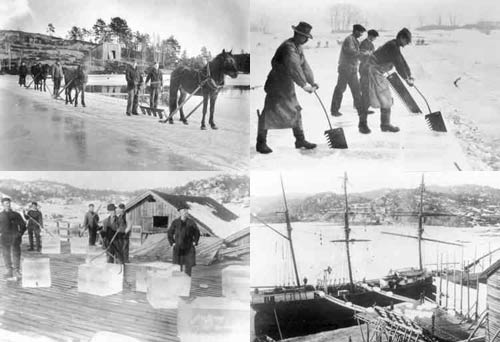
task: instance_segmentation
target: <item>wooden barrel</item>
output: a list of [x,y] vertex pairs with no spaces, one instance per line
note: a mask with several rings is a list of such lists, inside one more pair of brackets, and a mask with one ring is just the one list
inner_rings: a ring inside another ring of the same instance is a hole
[[500,270],[498,270],[490,276],[487,281],[487,299],[489,314],[489,335],[492,339],[496,333],[500,330]]

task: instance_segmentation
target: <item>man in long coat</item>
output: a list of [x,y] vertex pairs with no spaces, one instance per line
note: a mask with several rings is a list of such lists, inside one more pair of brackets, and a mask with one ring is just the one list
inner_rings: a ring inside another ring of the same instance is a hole
[[196,253],[195,246],[197,246],[200,238],[200,232],[195,222],[188,217],[188,205],[179,206],[180,217],[174,220],[171,225],[168,232],[168,240],[171,246],[173,246],[173,263],[181,265],[181,271],[184,267],[184,271],[187,275],[191,276],[192,267],[196,265]]
[[54,98],[56,98],[58,94],[60,86],[61,86],[61,82],[64,76],[62,65],[60,64],[60,60],[61,59],[57,58],[55,64],[53,65],[52,72],[52,77],[54,85],[53,90],[53,94]]
[[20,68],[19,66],[19,86],[26,86],[26,77],[28,73],[28,69],[24,61],[21,64]]
[[[374,108],[380,108],[381,114],[381,123],[380,127],[383,132],[399,132],[399,127],[391,125],[391,108],[393,104],[393,100],[390,88],[390,84],[384,74],[388,73],[394,66],[400,76],[406,81],[409,86],[413,86],[414,81],[409,67],[401,53],[401,47],[408,45],[411,41],[411,32],[404,27],[397,35],[396,39],[390,40],[376,50],[370,57],[364,67],[360,70],[364,80],[362,86],[363,103],[370,105]],[[360,115],[359,127],[365,129],[369,130],[367,123],[367,115]]]
[[344,93],[348,84],[354,101],[354,105],[358,112],[358,115],[361,115],[362,106],[361,105],[361,97],[360,86],[358,76],[358,71],[359,61],[364,53],[360,51],[359,39],[366,30],[362,25],[356,24],[353,27],[353,31],[343,42],[338,63],[338,79],[333,93],[331,105],[331,112],[332,116],[341,116],[340,109]]
[[128,66],[126,73],[127,89],[128,96],[127,97],[127,102],[126,115],[129,116],[132,114],[134,115],[138,115],[137,111],[138,105],[138,98],[141,85],[142,87],[143,80],[142,75],[138,69],[137,62],[134,62],[132,66]]
[[122,263],[121,252],[121,242],[118,236],[120,234],[119,227],[118,217],[116,213],[116,206],[113,204],[109,204],[107,208],[109,216],[103,220],[103,227],[101,231],[101,235],[103,239],[105,248],[107,249],[107,263]]
[[[360,44],[360,51],[365,53],[360,59],[360,63],[359,70],[363,69],[368,61],[369,57],[375,51],[374,40],[380,35],[377,31],[373,29],[369,29],[367,33],[367,38],[363,40]],[[361,99],[363,111],[369,114],[375,113],[371,110],[369,110],[369,103],[365,103],[367,97],[363,97],[361,93]],[[360,133],[367,134],[371,133],[371,132],[367,125],[361,125],[359,128]],[[363,82],[367,82],[362,78],[366,75],[365,74],[360,73],[360,84],[363,84]]]
[[0,214],[0,240],[2,247],[2,251],[5,267],[7,271],[5,278],[16,281],[21,278],[20,268],[21,246],[22,236],[26,230],[26,225],[21,215],[11,209],[11,201],[8,197],[2,199],[3,210]]
[[318,87],[314,80],[314,76],[312,71],[303,54],[302,45],[312,38],[311,32],[312,26],[305,22],[301,22],[296,26],[291,26],[294,31],[294,36],[285,41],[280,45],[271,61],[272,69],[268,75],[264,88],[266,95],[264,108],[258,122],[258,129],[256,149],[259,153],[267,154],[272,152],[267,143],[267,133],[268,129],[279,129],[292,128],[296,140],[295,145],[296,148],[314,149],[317,145],[309,142],[305,138],[302,123],[301,111],[302,109],[298,102],[295,91],[295,83],[305,91],[312,94]]

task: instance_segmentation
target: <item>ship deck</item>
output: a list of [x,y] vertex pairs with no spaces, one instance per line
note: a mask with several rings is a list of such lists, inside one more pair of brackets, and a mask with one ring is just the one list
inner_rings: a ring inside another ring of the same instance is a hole
[[[143,341],[179,341],[177,337],[177,310],[155,309],[150,306],[144,293],[135,291],[135,273],[131,264],[125,267],[123,292],[113,295],[103,297],[77,292],[77,279],[78,265],[85,263],[84,255],[73,255],[69,253],[69,242],[62,242],[61,255],[50,255],[52,286],[48,288],[22,288],[20,283],[8,282],[4,279],[0,279],[0,335],[11,336],[12,341],[26,340],[34,341],[38,338],[44,337],[50,341],[89,341],[96,333],[104,331],[121,334]],[[229,264],[225,262],[206,266],[196,266],[193,270],[191,290],[191,296],[222,296],[221,269]],[[39,253],[30,253],[29,257],[48,257]],[[6,272],[3,262],[0,266],[0,276]],[[28,256],[27,246],[23,244],[23,256]]]

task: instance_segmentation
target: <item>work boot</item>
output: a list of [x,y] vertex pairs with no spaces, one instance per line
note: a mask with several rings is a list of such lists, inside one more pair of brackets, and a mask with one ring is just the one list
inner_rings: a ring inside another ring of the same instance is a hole
[[358,128],[360,133],[365,134],[370,134],[371,132],[371,131],[367,124],[367,119],[366,115],[360,115],[359,117],[359,121]]
[[182,118],[178,121],[181,121],[184,125],[188,125],[188,121],[184,118]]
[[22,276],[21,272],[17,269],[16,268],[13,272],[13,278],[17,279],[15,280],[19,280],[23,277]]
[[34,247],[32,246],[30,246],[28,250],[29,251],[34,251]]
[[395,133],[400,131],[399,127],[391,125],[390,121],[391,113],[391,109],[389,108],[381,108],[381,125],[380,127],[382,132],[391,132]]
[[13,271],[14,270],[10,269],[7,271],[8,272],[4,274],[4,278],[8,279],[13,277]]
[[256,151],[263,154],[268,154],[273,152],[273,151],[267,144],[267,130],[263,129],[258,133],[256,147]]
[[296,139],[295,144],[295,148],[300,149],[300,148],[309,149],[313,149],[317,147],[317,145],[306,140],[302,128],[298,127],[294,127],[296,128],[293,128],[293,133]]
[[335,117],[339,117],[343,115],[341,112],[337,111],[333,111],[332,110],[331,115]]

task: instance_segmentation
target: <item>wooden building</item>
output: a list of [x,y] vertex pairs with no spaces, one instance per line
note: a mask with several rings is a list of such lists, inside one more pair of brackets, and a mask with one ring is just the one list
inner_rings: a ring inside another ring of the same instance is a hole
[[488,318],[487,335],[486,342],[500,341],[500,260],[491,265],[488,269],[484,271],[482,275],[486,278],[487,290],[487,302]]

